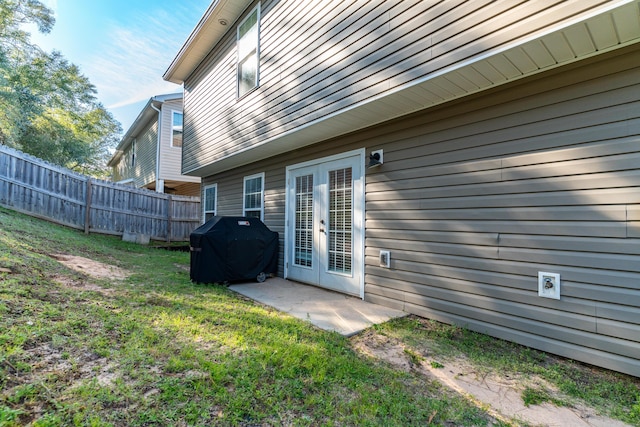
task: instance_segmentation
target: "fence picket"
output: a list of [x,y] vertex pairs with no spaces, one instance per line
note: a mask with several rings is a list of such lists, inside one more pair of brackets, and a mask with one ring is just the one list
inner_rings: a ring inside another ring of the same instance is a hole
[[189,239],[189,235],[200,223],[200,197],[170,195],[91,178],[49,163],[8,147],[0,145],[0,205],[31,215],[85,231],[113,235],[121,235],[126,232],[149,235],[152,240],[184,241]]

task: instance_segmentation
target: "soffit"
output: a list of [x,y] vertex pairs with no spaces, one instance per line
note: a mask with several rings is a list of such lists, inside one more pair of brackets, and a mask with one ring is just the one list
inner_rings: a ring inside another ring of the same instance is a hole
[[211,4],[178,53],[163,76],[164,80],[178,84],[182,84],[209,53],[212,49],[251,3],[251,1],[243,0],[217,0]]
[[189,175],[206,176],[329,139],[460,98],[597,55],[640,42],[640,0],[626,0],[613,3],[554,27],[456,64],[400,87],[391,92],[363,101],[358,104],[306,124],[286,133],[260,142],[247,149],[236,152],[215,162],[187,172]]

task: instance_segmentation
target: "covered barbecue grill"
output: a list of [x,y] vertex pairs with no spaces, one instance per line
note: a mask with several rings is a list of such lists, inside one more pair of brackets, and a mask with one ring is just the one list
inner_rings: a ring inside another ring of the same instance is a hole
[[277,274],[278,250],[278,233],[270,230],[258,218],[242,217],[231,217],[215,216],[192,232],[190,236],[190,277],[192,281],[200,283],[221,283],[245,280],[256,280],[262,283],[268,275]]

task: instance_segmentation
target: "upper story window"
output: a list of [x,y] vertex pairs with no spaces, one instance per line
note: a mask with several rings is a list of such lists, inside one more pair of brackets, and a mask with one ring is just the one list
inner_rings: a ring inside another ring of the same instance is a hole
[[248,92],[258,86],[259,76],[259,42],[260,4],[258,4],[244,20],[237,26],[237,49],[238,53],[237,72],[238,97],[241,97]]
[[205,222],[211,218],[216,215],[217,201],[217,184],[213,184],[204,187],[203,196],[204,200],[203,207],[203,214]]
[[130,164],[131,168],[134,168],[135,167],[136,159],[136,139],[133,139],[131,144],[130,155]]
[[245,177],[244,180],[243,205],[243,215],[247,217],[256,217],[263,221],[264,215],[264,206],[263,202],[264,190],[264,173],[254,175]]
[[183,113],[174,111],[172,113],[172,134],[171,145],[174,147],[182,147],[183,135]]

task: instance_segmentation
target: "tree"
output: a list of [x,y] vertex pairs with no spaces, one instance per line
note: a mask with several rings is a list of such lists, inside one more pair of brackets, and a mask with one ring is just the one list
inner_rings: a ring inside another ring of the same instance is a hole
[[40,32],[49,32],[55,23],[51,10],[36,0],[0,0],[0,144],[9,145],[53,163],[84,173],[102,177],[107,174],[106,164],[109,156],[109,150],[117,144],[121,126],[96,98],[96,89],[77,67],[66,60],[60,52],[47,53],[30,42],[30,34],[23,29],[26,24],[35,24]]
[[39,113],[39,101],[32,86],[39,83],[30,74],[31,69],[29,62],[35,57],[43,53],[29,42],[30,34],[22,29],[25,24],[34,23],[40,32],[49,33],[55,22],[51,11],[38,1],[6,0],[0,0],[0,143],[16,146],[30,119]]

